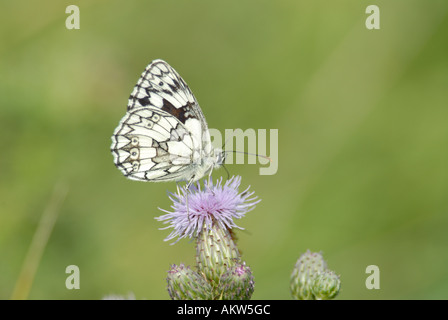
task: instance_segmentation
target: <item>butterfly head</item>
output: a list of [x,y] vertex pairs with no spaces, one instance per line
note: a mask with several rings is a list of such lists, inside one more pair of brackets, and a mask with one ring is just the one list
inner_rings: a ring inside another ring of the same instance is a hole
[[202,166],[207,168],[208,169],[212,170],[216,168],[218,168],[223,164],[225,157],[225,153],[222,149],[218,148],[214,148],[208,155],[201,158],[202,164]]
[[219,148],[215,148],[214,151],[214,166],[212,167],[216,168],[220,167],[224,162],[226,157],[226,153],[221,149]]

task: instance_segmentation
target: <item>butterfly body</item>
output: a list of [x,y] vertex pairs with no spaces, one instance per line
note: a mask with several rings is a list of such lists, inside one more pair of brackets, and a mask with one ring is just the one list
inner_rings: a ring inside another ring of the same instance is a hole
[[112,137],[111,151],[114,157],[115,164],[128,179],[144,181],[187,181],[189,184],[200,179],[222,164],[224,157],[223,151],[212,146],[209,130],[204,116],[196,99],[187,85],[174,69],[162,60],[154,60],[144,71],[129,98],[127,113],[121,120]]

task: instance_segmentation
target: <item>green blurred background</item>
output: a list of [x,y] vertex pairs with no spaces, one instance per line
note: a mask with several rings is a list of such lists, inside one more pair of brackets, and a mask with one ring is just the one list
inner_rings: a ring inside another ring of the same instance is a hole
[[[61,197],[55,226],[40,260],[28,299],[99,299],[105,295],[134,293],[137,299],[168,299],[165,279],[170,263],[194,265],[194,244],[184,240],[172,246],[162,240],[169,234],[154,218],[171,206],[165,192],[175,190],[175,183],[146,183],[127,180],[115,167],[109,150],[111,134],[126,110],[127,99],[143,69],[153,59],[162,58],[176,68],[195,93],[211,128],[279,129],[279,159],[277,175],[259,176],[259,165],[228,165],[231,175],[242,175],[242,187],[250,186],[263,201],[238,224],[248,231],[237,233],[244,260],[252,267],[256,282],[254,299],[289,299],[289,277],[297,257],[307,249],[323,252],[330,268],[342,276],[342,290],[337,299],[448,299],[448,16],[448,4],[445,0],[346,1],[270,1],[266,0],[222,1],[76,1],[80,9],[80,30],[67,30],[65,26],[67,1],[2,1],[0,15],[0,299],[10,299],[43,212]],[[381,11],[381,30],[366,30],[366,6],[376,3]],[[81,269],[80,290],[65,289],[66,267],[75,264]],[[380,272],[380,290],[366,290],[366,266],[378,265]],[[227,175],[222,169],[214,173],[214,178]]]

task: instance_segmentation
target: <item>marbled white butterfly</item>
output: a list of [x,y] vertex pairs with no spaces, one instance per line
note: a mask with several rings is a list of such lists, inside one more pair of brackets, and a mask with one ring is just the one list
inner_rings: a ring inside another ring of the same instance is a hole
[[146,67],[129,98],[126,116],[122,118],[114,132],[112,139],[111,151],[113,155],[115,164],[128,179],[157,182],[164,181],[187,181],[187,186],[196,181],[222,164],[224,157],[223,151],[212,147],[210,135],[205,118],[195,97],[185,82],[173,68],[164,61],[160,60],[155,60]]

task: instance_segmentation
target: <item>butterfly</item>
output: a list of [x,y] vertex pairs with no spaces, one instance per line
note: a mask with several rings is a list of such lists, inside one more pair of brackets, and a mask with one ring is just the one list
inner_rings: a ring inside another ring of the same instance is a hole
[[211,173],[213,169],[218,167],[224,162],[224,151],[212,146],[210,134],[204,115],[196,99],[188,86],[180,76],[169,64],[162,60],[154,60],[146,68],[139,79],[129,98],[126,114],[120,121],[113,134],[111,149],[116,167],[128,178],[134,180],[159,182],[164,181],[187,181],[187,188],[194,182]]

